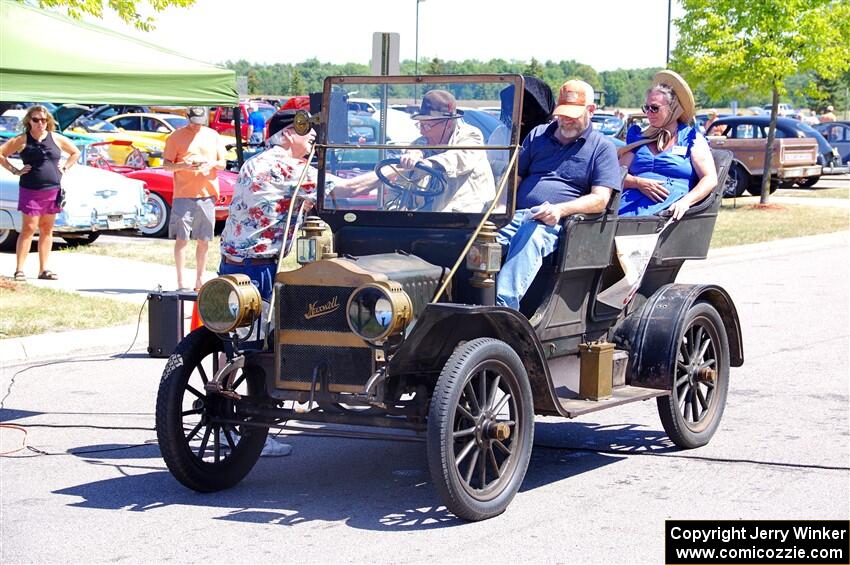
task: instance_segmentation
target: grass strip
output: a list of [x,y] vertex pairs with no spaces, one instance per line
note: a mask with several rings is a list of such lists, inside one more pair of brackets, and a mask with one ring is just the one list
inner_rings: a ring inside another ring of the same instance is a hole
[[[105,298],[88,297],[64,291],[44,288],[3,279],[0,282],[0,339],[20,337],[58,331],[98,328],[136,323],[141,306],[133,304]],[[146,324],[146,313],[141,321]]]
[[753,205],[740,205],[740,200],[735,208],[728,200],[724,202],[719,213],[711,244],[711,248],[718,248],[840,231],[850,229],[850,210],[843,208],[835,208],[819,206],[791,205],[787,206],[771,205],[766,208],[760,208]]

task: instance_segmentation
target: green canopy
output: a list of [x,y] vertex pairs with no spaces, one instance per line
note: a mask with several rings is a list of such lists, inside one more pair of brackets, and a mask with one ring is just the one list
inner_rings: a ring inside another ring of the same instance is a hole
[[10,0],[0,0],[0,101],[46,101],[60,103],[109,104],[234,106],[239,103],[235,88],[235,72],[191,59],[149,43],[125,36],[101,27],[77,21],[63,15],[30,7]]

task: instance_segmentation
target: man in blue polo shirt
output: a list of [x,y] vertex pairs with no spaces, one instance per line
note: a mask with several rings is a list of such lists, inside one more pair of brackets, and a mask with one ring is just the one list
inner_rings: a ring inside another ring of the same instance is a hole
[[536,127],[526,137],[520,150],[518,172],[520,180],[517,196],[517,211],[511,222],[499,231],[498,241],[507,251],[506,260],[497,277],[497,304],[519,309],[519,304],[540,268],[543,258],[556,250],[561,218],[578,213],[598,213],[603,212],[613,192],[622,189],[615,145],[591,127],[591,117],[596,109],[593,88],[582,80],[569,80],[560,88],[558,105],[553,112],[556,121]]

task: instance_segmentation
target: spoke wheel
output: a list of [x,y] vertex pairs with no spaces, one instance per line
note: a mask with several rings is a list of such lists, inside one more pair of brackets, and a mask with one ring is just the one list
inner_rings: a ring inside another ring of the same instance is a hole
[[686,322],[676,352],[674,379],[671,395],[657,398],[659,414],[664,428],[671,440],[678,446],[684,448],[694,448],[707,444],[719,425],[724,410],[728,388],[729,368],[729,350],[728,341],[722,321],[716,310],[709,303],[696,303],[686,314]]
[[[203,387],[218,369],[223,347],[218,337],[202,326],[183,339],[167,362],[159,388],[156,410],[156,430],[161,453],[168,468],[178,481],[196,491],[211,492],[229,488],[243,479],[252,468],[259,457],[268,433],[268,428],[249,426],[237,426],[220,422],[222,418],[237,419],[234,401],[220,394],[208,394]],[[261,384],[259,375],[240,371],[235,375],[231,389],[242,395],[255,394]]]
[[504,511],[520,487],[528,466],[533,439],[533,409],[531,391],[526,371],[516,352],[503,342],[488,338],[480,338],[459,346],[446,363],[438,380],[430,405],[427,434],[427,453],[432,480],[448,509],[463,520],[481,520],[496,516]]

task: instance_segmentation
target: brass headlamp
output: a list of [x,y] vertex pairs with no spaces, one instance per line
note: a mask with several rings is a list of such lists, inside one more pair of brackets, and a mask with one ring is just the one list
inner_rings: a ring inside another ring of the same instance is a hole
[[401,333],[411,320],[413,315],[412,302],[408,294],[404,291],[399,283],[392,281],[379,281],[365,284],[357,288],[351,295],[346,305],[347,319],[351,331],[366,341],[375,342],[380,342],[392,335]]
[[202,286],[198,294],[198,312],[203,324],[212,331],[216,333],[228,333],[239,327],[247,326],[254,322],[261,315],[262,309],[260,293],[246,274],[232,274],[218,277],[209,281]]

